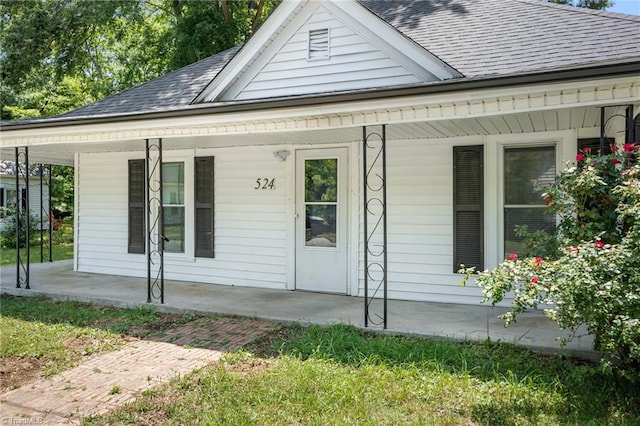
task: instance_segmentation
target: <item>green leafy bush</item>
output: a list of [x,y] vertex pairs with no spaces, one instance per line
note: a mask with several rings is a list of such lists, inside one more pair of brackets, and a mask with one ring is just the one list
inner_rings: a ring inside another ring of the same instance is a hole
[[[559,216],[560,222],[556,233],[548,237],[522,229],[518,231],[527,237],[531,252],[520,258],[514,253],[494,270],[481,272],[477,276],[476,283],[484,291],[484,300],[496,305],[508,295],[513,298],[511,311],[502,317],[507,325],[516,320],[517,314],[539,306],[548,307],[544,312],[562,328],[575,332],[583,324],[594,337],[594,349],[607,355],[607,359],[625,368],[640,369],[640,166],[637,162],[640,146],[628,143],[622,148],[614,146],[610,155],[595,156],[587,149],[576,156],[577,166],[569,167],[558,176],[553,186],[544,189],[543,196],[550,212]],[[467,268],[465,282],[475,271]]]
[[[16,248],[16,227],[19,227],[21,238],[20,248],[25,247],[26,245],[26,235],[27,221],[25,216],[21,215],[18,223],[14,207],[0,207],[0,247],[5,248]],[[39,234],[38,229],[38,224],[39,220],[31,215],[29,224],[30,232],[30,242],[34,242]]]

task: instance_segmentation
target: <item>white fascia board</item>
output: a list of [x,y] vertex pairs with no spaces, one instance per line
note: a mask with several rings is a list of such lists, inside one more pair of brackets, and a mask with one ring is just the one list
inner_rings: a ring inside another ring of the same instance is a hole
[[286,0],[281,2],[275,10],[258,29],[249,40],[231,60],[225,66],[194,101],[194,103],[209,102],[213,101],[230,86],[231,86],[237,77],[246,67],[250,65],[253,61],[273,40],[278,34],[299,11],[308,0]]
[[395,124],[493,116],[521,112],[540,111],[588,106],[602,106],[640,103],[640,77],[635,76],[598,80],[513,87],[498,89],[480,89],[448,93],[421,95],[305,106],[212,114],[57,127],[16,130],[2,130],[3,147],[54,144],[92,143],[143,139],[148,138],[272,133],[293,131],[347,128],[356,126],[380,124]]
[[343,11],[339,17],[354,29],[359,29],[363,37],[371,41],[373,45],[381,49],[390,56],[395,58],[412,72],[417,75],[423,75],[425,70],[434,75],[441,80],[463,77],[464,76],[427,50],[409,38],[361,4],[355,1],[337,1],[326,4],[326,8]]

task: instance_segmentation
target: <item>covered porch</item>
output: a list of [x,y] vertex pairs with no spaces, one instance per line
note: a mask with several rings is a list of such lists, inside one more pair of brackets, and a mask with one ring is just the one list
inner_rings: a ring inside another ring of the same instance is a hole
[[[364,328],[363,298],[319,293],[229,286],[167,280],[165,284],[166,300],[164,304],[144,302],[147,290],[147,279],[92,273],[74,272],[72,260],[31,265],[31,289],[15,288],[15,267],[0,268],[1,293],[19,296],[42,295],[60,300],[71,300],[123,307],[151,307],[160,311],[211,314],[236,315],[283,322],[298,322],[304,325],[345,323]],[[539,311],[522,314],[517,322],[506,329],[496,315],[506,312],[506,308],[395,300],[388,300],[388,329],[369,327],[370,330],[411,335],[432,336],[474,341],[506,342],[524,346],[540,352],[561,353],[594,359],[599,356],[591,348],[592,336],[577,337],[563,348],[556,337],[567,335]]]

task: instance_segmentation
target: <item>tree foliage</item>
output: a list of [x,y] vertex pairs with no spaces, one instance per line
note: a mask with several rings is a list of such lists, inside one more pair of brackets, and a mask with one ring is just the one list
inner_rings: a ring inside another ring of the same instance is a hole
[[554,3],[567,5],[598,10],[603,10],[612,6],[613,6],[613,1],[609,0],[549,0],[549,2]]
[[67,0],[10,0],[0,3],[0,95],[2,99],[1,119],[10,119],[59,114],[105,97],[241,43],[245,41],[273,9],[278,0],[225,1],[221,0],[113,0],[105,1]]
[[508,295],[513,296],[512,310],[502,317],[507,324],[516,320],[517,315],[528,309],[540,306],[553,306],[544,312],[562,328],[576,332],[583,324],[594,337],[594,349],[609,355],[625,367],[640,370],[640,165],[637,157],[640,152],[640,145],[628,143],[622,148],[613,145],[611,155],[595,156],[587,148],[577,155],[577,166],[570,167],[557,177],[555,184],[546,189],[542,195],[549,207],[549,212],[559,216],[560,224],[556,233],[546,239],[546,244],[538,244],[539,234],[527,235],[534,238],[528,245],[535,249],[522,259],[513,254],[494,270],[481,272],[475,281],[484,292],[485,300],[497,304]]

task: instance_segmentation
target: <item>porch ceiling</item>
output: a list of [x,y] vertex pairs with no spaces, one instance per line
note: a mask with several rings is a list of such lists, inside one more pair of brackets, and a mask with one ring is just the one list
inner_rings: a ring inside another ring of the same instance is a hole
[[[433,139],[492,134],[497,135],[564,130],[574,128],[600,128],[600,107],[589,106],[487,116],[412,122],[391,124],[387,126],[387,140]],[[286,131],[254,132],[221,135],[163,136],[165,150],[244,146],[271,145],[327,144],[360,141],[362,137],[361,125],[331,129],[294,129]],[[101,152],[144,151],[144,139],[125,139],[116,141],[62,143],[34,145],[29,147],[30,161],[34,163],[73,165],[74,152]],[[625,106],[606,108],[607,128],[615,124],[616,120],[622,120]],[[15,152],[13,147],[1,147],[0,158],[4,160],[15,160]]]

